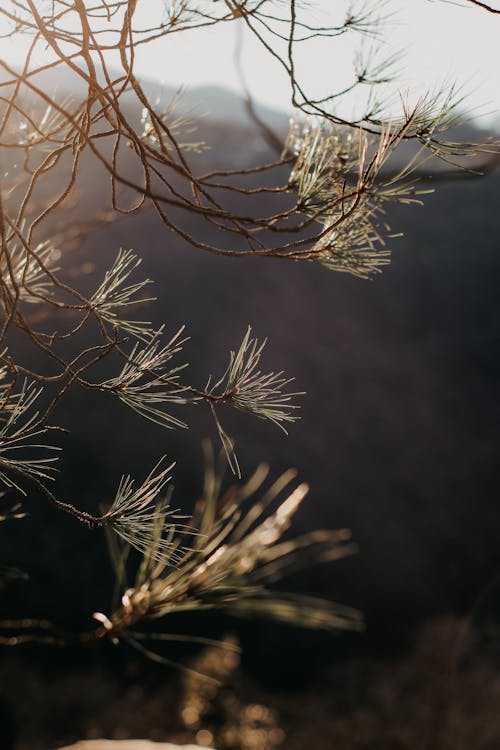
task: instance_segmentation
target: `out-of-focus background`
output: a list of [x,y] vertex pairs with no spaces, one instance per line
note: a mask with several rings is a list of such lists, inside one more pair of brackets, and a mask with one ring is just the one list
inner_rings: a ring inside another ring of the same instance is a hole
[[[192,381],[201,384],[239,342],[249,323],[258,336],[270,338],[264,363],[295,376],[298,389],[304,392],[300,420],[285,438],[267,424],[229,411],[224,416],[228,431],[237,436],[243,472],[248,472],[263,459],[277,472],[295,465],[312,490],[297,519],[296,529],[350,527],[360,550],[355,557],[301,573],[289,585],[359,607],[366,615],[364,634],[325,635],[257,622],[246,624],[216,617],[175,618],[171,630],[237,639],[243,648],[241,661],[225,652],[172,646],[168,656],[216,676],[223,686],[214,690],[195,677],[148,662],[135,654],[102,646],[90,652],[28,648],[0,654],[0,685],[5,739],[12,723],[18,750],[41,750],[86,737],[177,739],[239,750],[286,748],[398,750],[492,749],[500,746],[499,696],[500,509],[498,496],[500,445],[500,212],[500,173],[494,169],[486,176],[439,181],[423,207],[404,206],[391,209],[387,221],[405,236],[393,241],[393,262],[383,275],[368,283],[311,265],[260,259],[225,259],[202,254],[167,232],[153,213],[146,211],[92,232],[70,257],[82,288],[93,288],[121,246],[141,254],[144,274],[155,280],[159,301],[151,307],[151,317],[173,332],[184,323],[191,338],[185,349]],[[162,453],[176,458],[175,503],[188,511],[200,493],[203,473],[201,443],[206,436],[216,437],[210,415],[198,406],[185,414],[190,430],[166,432],[104,397],[74,390],[58,413],[58,423],[72,428],[63,455],[58,491],[83,509],[112,496],[123,469],[144,477]],[[89,626],[92,611],[108,611],[112,578],[104,541],[41,502],[29,505],[29,519],[1,529],[1,563],[22,564],[30,580],[11,583],[2,593],[2,611],[9,614],[47,616],[68,627]],[[253,166],[264,159],[267,148],[236,94],[224,88],[204,86],[185,95],[210,114],[199,123],[199,135],[212,147],[197,158],[207,167]],[[95,168],[85,167],[83,200],[71,209],[74,221],[103,206],[108,188]],[[495,118],[462,126],[462,136],[479,139],[492,132]],[[286,127],[286,113],[264,106],[259,114],[278,131]]]

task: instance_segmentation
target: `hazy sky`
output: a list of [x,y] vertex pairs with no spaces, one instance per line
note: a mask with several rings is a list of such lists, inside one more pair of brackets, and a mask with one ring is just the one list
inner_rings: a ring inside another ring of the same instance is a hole
[[[384,39],[384,55],[396,51],[403,51],[404,75],[398,84],[404,89],[429,89],[454,80],[461,82],[473,108],[484,113],[500,112],[500,18],[472,6],[462,7],[451,3],[427,0],[394,0],[387,5],[396,14],[390,19]],[[238,90],[240,84],[234,60],[234,47],[238,41],[236,28],[226,28],[192,33],[191,39],[173,38],[170,49],[143,48],[138,61],[146,74],[177,84],[182,78],[188,84],[219,83]],[[304,79],[320,93],[328,94],[337,81],[342,81],[351,69],[352,55],[361,42],[366,48],[374,44],[365,41],[357,34],[351,34],[333,43],[310,45],[303,56],[300,69]],[[242,60],[248,84],[255,97],[268,104],[286,109],[289,105],[289,92],[284,74],[268,54],[262,51],[256,41],[245,33],[243,40]],[[325,12],[334,5],[346,8],[349,4],[336,0],[318,0],[313,4]]]
[[[401,90],[424,91],[455,80],[463,84],[470,108],[483,115],[483,123],[500,116],[500,16],[494,16],[472,6],[436,0],[390,0],[386,9],[394,12],[384,36],[383,56],[397,50],[403,51],[404,73],[397,83]],[[249,87],[256,99],[278,108],[289,108],[289,92],[285,76],[267,52],[261,50],[257,42],[234,23],[218,28],[170,36],[168,40],[143,46],[138,53],[136,66],[143,75],[176,85],[218,84],[237,90],[242,88],[234,60],[235,44],[241,45],[243,66]],[[347,82],[353,53],[363,40],[359,34],[349,34],[340,41],[308,45],[299,59],[299,72],[315,94],[326,95],[333,87]],[[310,18],[325,17],[340,9],[340,17],[349,4],[343,0],[313,0]],[[138,0],[137,21],[146,25],[154,9],[162,0]],[[22,44],[10,45],[2,41],[3,53],[18,60],[22,59]],[[364,41],[365,52],[374,43]]]

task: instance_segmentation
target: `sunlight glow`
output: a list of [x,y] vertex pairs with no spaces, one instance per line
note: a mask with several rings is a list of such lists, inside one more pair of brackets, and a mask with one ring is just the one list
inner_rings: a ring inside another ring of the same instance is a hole
[[[468,108],[484,125],[500,119],[500,19],[469,5],[428,0],[392,0],[380,5],[384,16],[391,15],[383,33],[384,56],[402,52],[397,87],[393,87],[393,92],[410,90],[417,94],[459,81],[467,98]],[[176,35],[138,47],[135,67],[137,74],[169,85],[195,87],[209,84],[221,86],[242,92],[242,82],[236,58],[237,49],[247,86],[256,100],[278,109],[290,110],[290,96],[286,74],[253,36],[238,22]],[[300,74],[307,87],[321,97],[331,92],[332,86],[341,87],[351,74],[353,54],[361,47],[366,53],[375,42],[358,34],[349,34],[337,40],[315,40],[298,59]],[[342,18],[353,3],[343,1],[334,4],[329,0],[316,0],[310,3],[311,18]],[[1,39],[3,59],[20,66],[26,58],[29,39]],[[139,1],[135,18],[138,26],[148,27],[164,5],[164,0]],[[35,58],[38,62],[50,57],[50,51],[39,46]],[[0,21],[0,33],[5,33],[5,21]]]

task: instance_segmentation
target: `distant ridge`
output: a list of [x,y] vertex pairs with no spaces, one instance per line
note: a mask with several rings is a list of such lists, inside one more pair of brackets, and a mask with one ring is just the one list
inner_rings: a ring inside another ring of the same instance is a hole
[[[166,105],[171,98],[181,91],[181,109],[192,110],[200,115],[204,115],[213,122],[232,122],[242,125],[252,123],[243,96],[222,86],[214,85],[198,86],[191,88],[183,88],[182,85],[175,86],[151,79],[140,77],[141,84],[152,101],[159,97],[160,103]],[[40,73],[31,79],[36,86],[47,91],[57,91],[62,95],[73,95],[78,98],[85,95],[86,85],[82,78],[68,71],[56,69]],[[258,117],[270,127],[280,130],[286,129],[288,121],[287,113],[264,105],[255,100],[254,105]],[[0,82],[9,79],[3,70],[0,75]],[[112,77],[119,77],[118,71],[110,70]],[[16,71],[20,71],[19,67],[15,66]]]
[[[147,92],[155,96],[158,91],[164,99],[168,99],[175,94],[177,90],[182,90],[182,105],[188,109],[194,108],[199,114],[204,114],[213,121],[236,122],[240,124],[248,124],[252,122],[247,110],[244,97],[233,91],[224,87],[216,85],[198,86],[193,88],[179,89],[146,79],[142,81]],[[257,115],[262,120],[270,127],[282,130],[287,127],[288,116],[285,112],[274,109],[261,104],[256,101],[254,104]]]

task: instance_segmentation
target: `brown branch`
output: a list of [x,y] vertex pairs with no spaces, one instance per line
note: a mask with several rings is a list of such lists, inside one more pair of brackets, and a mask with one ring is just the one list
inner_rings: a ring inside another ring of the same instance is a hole
[[495,14],[500,14],[500,9],[496,9],[489,5],[490,4],[485,3],[480,0],[467,0],[468,2],[485,10],[488,12]]

